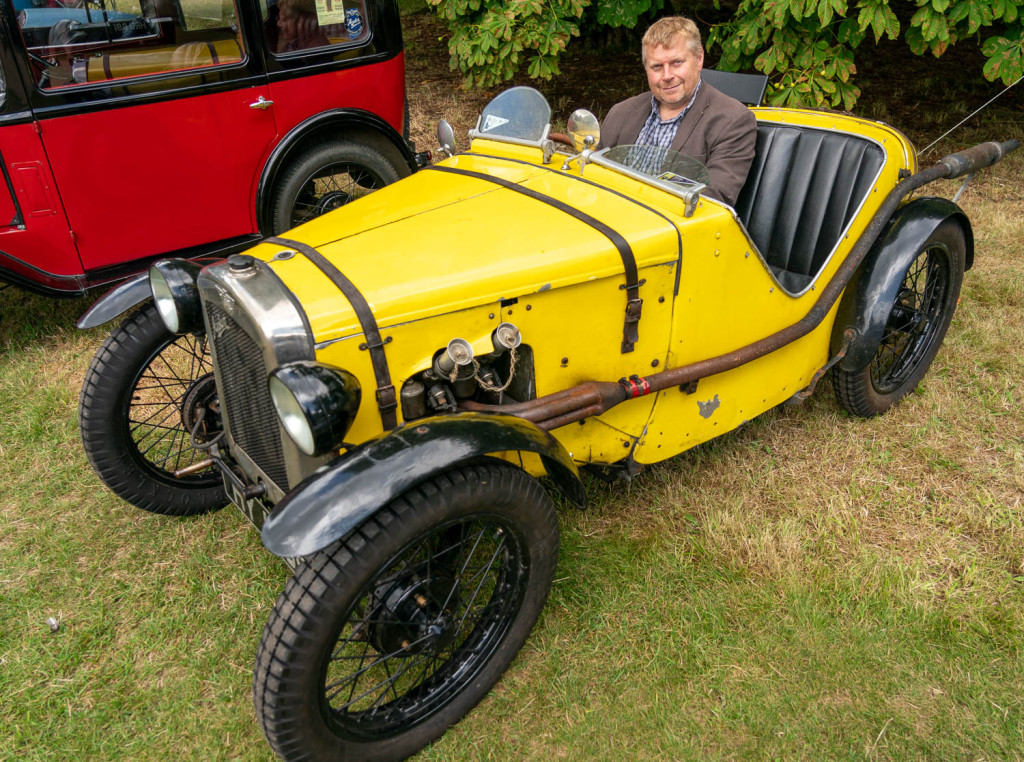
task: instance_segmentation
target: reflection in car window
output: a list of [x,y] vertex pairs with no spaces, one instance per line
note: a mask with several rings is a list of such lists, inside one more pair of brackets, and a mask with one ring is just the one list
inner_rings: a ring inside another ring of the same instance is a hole
[[273,54],[284,55],[293,52],[363,42],[369,38],[369,29],[366,20],[365,3],[361,0],[264,0],[267,4],[262,7],[267,48]]
[[0,66],[0,108],[2,108],[6,101],[6,83],[4,74],[2,66]]
[[37,84],[42,90],[241,62],[243,55],[237,10],[232,0],[119,0],[108,7],[103,0],[93,0],[79,5],[70,3],[65,7],[29,7],[19,12],[19,24]]

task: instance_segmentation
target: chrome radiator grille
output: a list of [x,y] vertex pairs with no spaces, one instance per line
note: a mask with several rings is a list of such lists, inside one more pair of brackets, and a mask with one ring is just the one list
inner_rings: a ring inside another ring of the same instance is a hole
[[289,487],[278,422],[267,386],[267,376],[264,359],[258,345],[229,315],[212,302],[205,304],[210,324],[219,328],[212,332],[220,386],[221,398],[234,443],[282,490],[287,491]]

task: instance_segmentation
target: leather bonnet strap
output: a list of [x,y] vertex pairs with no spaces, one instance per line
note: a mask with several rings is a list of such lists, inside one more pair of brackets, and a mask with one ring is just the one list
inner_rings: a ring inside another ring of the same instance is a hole
[[459,168],[437,165],[432,165],[423,169],[453,173],[493,183],[554,207],[593,228],[608,238],[617,249],[623,264],[626,282],[624,288],[627,297],[621,353],[632,352],[638,339],[638,324],[641,316],[642,304],[638,291],[640,286],[635,258],[630,245],[621,234],[601,221],[557,199],[507,180],[482,173]]
[[367,342],[359,348],[368,349],[377,385],[376,397],[382,423],[385,431],[397,427],[397,397],[391,379],[384,348],[386,341],[382,341],[375,318],[366,300],[353,283],[332,263],[313,247],[298,241],[280,237],[269,237],[264,242],[285,246],[302,254],[327,276],[348,300],[356,314]]

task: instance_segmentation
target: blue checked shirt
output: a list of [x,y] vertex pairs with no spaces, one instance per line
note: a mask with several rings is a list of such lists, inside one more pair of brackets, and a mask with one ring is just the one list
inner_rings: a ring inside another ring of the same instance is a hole
[[635,148],[630,151],[629,165],[636,170],[656,176],[661,173],[661,166],[682,120],[692,105],[701,85],[700,79],[690,101],[678,115],[666,121],[660,118],[660,104],[653,95],[651,112],[638,136]]

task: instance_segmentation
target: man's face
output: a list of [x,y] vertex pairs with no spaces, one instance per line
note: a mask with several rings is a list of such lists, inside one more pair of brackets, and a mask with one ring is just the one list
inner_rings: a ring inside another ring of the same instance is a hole
[[703,49],[695,56],[687,43],[677,36],[669,47],[659,45],[653,48],[646,49],[646,62],[645,67],[650,88],[657,100],[670,112],[677,112],[687,105],[697,86],[703,62]]

